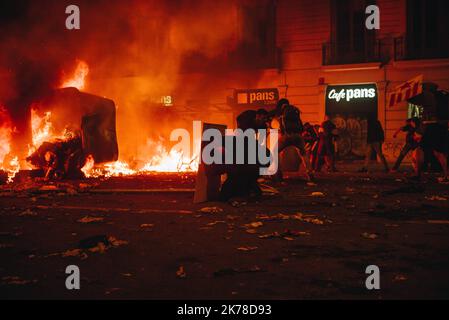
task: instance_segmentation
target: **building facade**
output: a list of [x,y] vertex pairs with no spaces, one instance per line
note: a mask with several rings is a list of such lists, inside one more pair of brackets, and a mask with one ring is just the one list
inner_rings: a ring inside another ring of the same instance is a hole
[[[436,84],[440,89],[449,91],[449,20],[445,16],[449,11],[449,1],[445,0],[228,0],[220,6],[227,18],[226,30],[218,30],[210,16],[197,27],[193,33],[202,36],[205,27],[208,39],[213,39],[218,31],[223,41],[215,44],[213,55],[200,45],[193,52],[184,52],[181,60],[171,67],[170,58],[156,54],[158,50],[147,50],[145,54],[155,53],[155,60],[168,69],[157,77],[151,76],[141,67],[122,77],[105,77],[89,82],[91,92],[111,97],[118,105],[118,130],[131,136],[144,135],[140,130],[141,126],[128,126],[128,120],[149,122],[157,118],[157,128],[167,128],[160,135],[168,136],[173,127],[190,127],[193,120],[224,124],[231,128],[235,126],[235,117],[247,108],[261,108],[260,104],[238,103],[236,92],[275,89],[279,98],[286,98],[301,109],[303,122],[320,124],[326,114],[331,115],[341,132],[338,144],[339,156],[361,158],[365,152],[366,117],[375,117],[380,120],[386,132],[385,153],[392,159],[398,154],[404,141],[403,136],[393,139],[393,134],[410,115],[411,106],[405,101],[389,107],[389,93],[412,78],[421,77],[423,82]],[[170,45],[167,28],[162,28],[164,20],[144,16],[143,20],[160,21],[156,30],[166,30],[164,34],[144,31],[139,39],[148,48],[160,47],[160,52],[166,52]],[[364,24],[369,15],[364,10],[374,3],[380,10],[380,30],[368,30]],[[188,42],[195,38],[185,25],[189,38],[177,40]],[[162,105],[156,102],[162,97]],[[126,140],[121,133],[119,139]],[[273,103],[264,107],[272,108]]]
[[[449,21],[445,16],[449,11],[449,1],[439,0],[262,0],[258,1],[242,1],[244,7],[253,6],[257,12],[275,11],[275,15],[264,14],[265,22],[258,25],[259,29],[251,29],[247,36],[254,40],[248,47],[253,48],[254,68],[236,68],[235,78],[228,75],[223,84],[223,97],[231,95],[230,89],[278,88],[280,97],[286,97],[301,109],[304,122],[320,123],[326,114],[330,114],[345,135],[340,150],[347,154],[363,156],[365,122],[366,116],[376,116],[382,123],[386,132],[387,146],[391,146],[393,153],[398,153],[402,140],[394,141],[392,135],[410,115],[410,106],[406,101],[390,107],[387,95],[398,86],[417,76],[422,76],[424,82],[435,83],[441,90],[449,90]],[[368,30],[364,23],[369,15],[364,10],[371,4],[377,5],[380,10],[380,30]],[[227,113],[237,114],[241,110],[220,99],[219,95],[212,104]],[[185,74],[190,82],[200,75]],[[368,94],[370,88],[375,88],[375,97]],[[252,20],[245,16],[244,21]],[[343,92],[345,99],[339,97]]]
[[[334,111],[328,109],[329,105],[328,87],[336,85],[351,86],[361,84],[375,85],[377,89],[377,117],[382,123],[386,132],[387,141],[393,141],[392,136],[409,116],[409,106],[407,101],[389,108],[388,93],[399,85],[419,75],[423,76],[424,82],[436,83],[441,88],[449,91],[449,25],[445,16],[449,9],[448,1],[387,0],[369,1],[350,0],[308,1],[278,1],[278,20],[277,45],[282,48],[284,62],[282,71],[290,100],[301,107],[305,121],[318,122],[328,113]],[[365,29],[365,8],[374,2],[380,9],[380,29],[372,31]],[[356,113],[355,108],[366,109],[373,108],[369,101],[362,98],[360,103],[351,107],[350,113]],[[370,110],[360,110],[360,113],[373,112]]]

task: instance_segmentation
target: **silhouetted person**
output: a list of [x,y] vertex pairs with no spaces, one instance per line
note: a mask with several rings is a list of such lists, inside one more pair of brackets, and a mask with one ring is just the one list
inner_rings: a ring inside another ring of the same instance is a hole
[[[292,105],[288,104],[288,100],[282,98],[276,109],[276,116],[280,125],[280,130],[278,144],[278,153],[280,154],[286,148],[293,145],[299,152],[299,156],[306,171],[306,178],[311,181],[312,178],[310,161],[306,154],[305,143],[302,135],[304,128],[300,115],[300,112],[298,108]],[[275,176],[277,181],[282,181],[283,177],[282,171],[279,166]]]
[[[259,145],[256,135],[257,131],[263,129],[267,129],[268,117],[267,119],[268,112],[263,109],[256,110],[258,111],[250,110],[242,112],[237,118],[237,127],[243,131],[243,133],[247,130],[254,130],[255,135],[244,139],[245,142],[244,151],[245,160],[243,164],[236,164],[237,147],[236,144],[237,140],[236,137],[228,137],[224,139],[233,139],[233,148],[232,152],[233,156],[233,164],[227,164],[223,165],[223,173],[227,173],[227,180],[223,183],[220,194],[221,200],[226,201],[234,197],[245,197],[253,195],[257,197],[261,196],[262,192],[257,181],[260,176],[260,166],[257,153],[253,155],[249,154],[249,143],[248,139],[256,139],[257,152],[258,148],[267,148]],[[256,164],[249,163],[250,156],[256,159]],[[232,151],[230,150],[224,149],[225,154]]]
[[379,120],[371,118],[368,119],[367,138],[367,151],[364,166],[359,172],[367,172],[368,170],[369,164],[374,152],[375,152],[380,159],[384,167],[385,172],[389,172],[388,164],[382,151],[382,146],[385,139],[384,131],[381,124]]
[[258,110],[247,110],[243,112],[237,116],[237,128],[244,131],[248,129],[258,130],[261,129],[267,129],[268,116],[269,112],[264,109],[260,109]]
[[434,120],[434,121],[424,125],[423,124],[418,127],[415,133],[416,139],[418,140],[419,144],[414,153],[414,158],[416,175],[413,179],[420,180],[424,165],[426,153],[433,154],[437,159],[443,170],[443,174],[442,181],[448,181],[448,165],[447,161],[449,146],[448,128],[446,124],[439,123]]
[[318,162],[316,168],[317,172],[320,172],[322,166],[325,162],[330,172],[336,172],[335,163],[335,152],[334,139],[337,137],[334,133],[337,128],[333,122],[332,122],[328,116],[326,116],[324,121],[321,126],[322,131],[320,134],[318,149]]
[[417,118],[413,118],[406,121],[406,125],[400,128],[394,133],[393,137],[396,138],[400,132],[406,132],[406,142],[401,151],[392,170],[394,172],[398,171],[401,164],[403,160],[407,155],[410,152],[414,151],[418,146],[418,142],[415,138],[415,133],[417,129],[420,125],[420,120]]
[[304,126],[304,130],[302,135],[305,143],[306,152],[311,164],[312,170],[315,169],[314,165],[317,154],[319,138],[319,132],[314,126],[309,123],[305,123]]

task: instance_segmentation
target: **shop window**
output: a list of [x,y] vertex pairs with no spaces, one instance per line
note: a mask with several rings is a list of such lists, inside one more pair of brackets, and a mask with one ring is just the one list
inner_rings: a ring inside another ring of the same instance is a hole
[[422,118],[423,116],[423,107],[421,106],[416,105],[412,104],[409,104],[408,107],[408,119],[417,117],[418,118]]

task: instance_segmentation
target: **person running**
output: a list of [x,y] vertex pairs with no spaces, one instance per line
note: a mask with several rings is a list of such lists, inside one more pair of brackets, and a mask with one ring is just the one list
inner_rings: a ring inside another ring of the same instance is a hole
[[394,133],[393,137],[396,138],[400,132],[406,132],[406,142],[401,151],[392,169],[392,172],[397,172],[403,160],[409,153],[413,151],[417,148],[419,144],[415,139],[415,134],[416,130],[420,127],[420,120],[417,118],[412,118],[407,120],[406,121],[406,125],[400,128]]
[[388,164],[384,155],[382,151],[382,145],[385,139],[384,131],[381,124],[379,120],[372,118],[368,118],[367,139],[367,151],[364,166],[358,172],[368,172],[369,164],[374,152],[376,152],[377,156],[381,159],[385,172],[389,172]]

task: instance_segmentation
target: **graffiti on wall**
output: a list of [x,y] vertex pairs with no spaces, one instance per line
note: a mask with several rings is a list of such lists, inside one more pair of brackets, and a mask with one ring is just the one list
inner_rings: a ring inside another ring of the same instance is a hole
[[[332,119],[333,123],[337,126],[339,133],[339,137],[336,142],[336,146],[337,154],[339,159],[362,159],[366,156],[367,121],[366,117],[354,115],[345,115],[337,114]],[[406,141],[399,140],[397,141],[389,141],[383,144],[383,153],[389,162],[395,162],[401,151]],[[409,153],[404,160],[404,162],[411,162],[411,153]]]
[[336,144],[336,150],[339,159],[360,159],[364,157],[366,153],[367,122],[366,118],[360,116],[348,115],[336,115],[331,119],[338,129],[339,135]]

